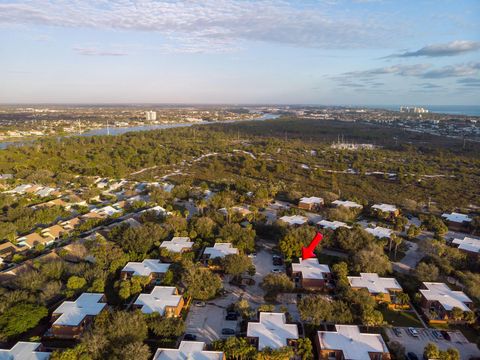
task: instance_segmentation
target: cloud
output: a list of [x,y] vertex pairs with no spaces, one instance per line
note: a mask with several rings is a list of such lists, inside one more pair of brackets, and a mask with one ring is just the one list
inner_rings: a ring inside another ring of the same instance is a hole
[[463,78],[457,80],[457,83],[465,87],[480,87],[480,78]]
[[359,71],[353,71],[344,73],[339,76],[342,78],[348,77],[365,78],[366,80],[369,78],[373,78],[379,75],[390,75],[413,76],[417,76],[423,73],[427,69],[432,66],[429,64],[416,64],[414,65],[396,65],[385,67],[381,67],[367,70]]
[[128,55],[128,53],[121,51],[111,51],[99,50],[95,48],[74,47],[73,49],[77,54],[85,56],[124,56]]
[[455,77],[461,77],[470,76],[476,74],[480,69],[480,62],[472,63],[451,65],[445,66],[441,68],[432,70],[426,72],[421,75],[424,78],[433,79]]
[[421,56],[432,57],[453,56],[463,54],[463,53],[475,51],[480,49],[480,42],[476,41],[458,40],[447,43],[429,45],[415,51],[407,52],[398,54],[394,54],[387,56],[387,58],[398,57],[419,57]]
[[419,84],[419,86],[425,89],[439,89],[444,87],[441,86],[436,84],[430,83],[421,83],[423,84]]
[[241,43],[249,41],[268,42],[312,48],[350,48],[373,47],[389,43],[394,33],[398,34],[399,30],[372,15],[366,17],[359,14],[324,11],[321,3],[309,6],[300,6],[293,0],[196,0],[171,1],[144,0],[140,2],[132,0],[118,0],[114,1],[98,0],[32,0],[22,3],[8,1],[0,3],[0,24],[30,24],[65,27],[152,32],[159,33],[173,48],[177,47],[187,52],[207,51],[209,46],[214,50],[226,46],[233,48],[241,48]]

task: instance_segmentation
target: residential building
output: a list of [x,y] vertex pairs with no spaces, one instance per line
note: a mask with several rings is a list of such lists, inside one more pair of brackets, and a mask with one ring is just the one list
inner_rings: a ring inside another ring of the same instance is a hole
[[225,360],[226,358],[223,352],[217,351],[211,351],[205,350],[206,345],[204,342],[190,341],[181,341],[178,349],[164,348],[158,348],[154,356],[153,360],[176,360],[180,359],[197,360]]
[[380,239],[385,238],[390,238],[393,233],[393,230],[387,228],[376,226],[378,227],[372,228],[366,228],[365,231],[371,234],[375,237]]
[[463,291],[452,291],[445,283],[433,282],[424,282],[423,285],[426,288],[419,290],[422,297],[421,303],[425,313],[431,320],[442,320],[447,321],[451,319],[453,308],[458,308],[463,311],[472,311],[474,307],[473,302]]
[[343,227],[351,229],[349,228],[352,228],[345,223],[340,221],[334,221],[322,220],[318,222],[317,221],[317,225],[325,229],[328,229],[335,230],[338,228]]
[[10,256],[18,252],[21,252],[27,250],[28,248],[24,246],[18,246],[13,244],[9,241],[3,242],[5,243],[0,244],[0,258],[5,258]]
[[459,239],[457,238],[453,239],[452,244],[458,245],[458,249],[459,249],[468,253],[468,254],[475,255],[480,255],[480,239],[476,239],[468,237],[464,237],[463,239]]
[[151,281],[162,278],[169,268],[170,264],[163,263],[159,260],[155,259],[146,259],[141,262],[128,262],[122,270],[121,275],[122,279],[127,279],[133,276],[144,276],[148,277]]
[[145,119],[148,121],[155,121],[157,119],[157,115],[156,111],[146,111],[145,114]]
[[302,288],[307,289],[324,289],[328,280],[331,276],[331,272],[329,266],[324,264],[320,264],[317,258],[304,259],[300,258],[298,263],[292,263],[292,276],[295,280]]
[[157,312],[161,315],[167,317],[179,317],[182,309],[183,309],[184,303],[183,296],[178,294],[177,287],[155,286],[150,294],[140,294],[134,303],[134,307],[141,309],[142,312],[146,314]]
[[26,342],[20,341],[15,344],[11,349],[0,349],[0,360],[46,360],[50,358],[51,353],[43,351],[43,344],[36,342]]
[[70,232],[74,230],[75,228],[81,224],[81,220],[78,216],[71,219],[64,221],[60,224],[64,229],[65,231]]
[[83,293],[74,301],[65,301],[53,312],[52,317],[53,322],[50,330],[52,335],[58,338],[75,339],[79,338],[84,331],[90,326],[94,318],[107,307],[104,294],[94,293]]
[[283,216],[278,219],[290,226],[299,226],[304,224],[308,222],[308,218],[307,218],[304,216],[296,215],[292,215],[294,216]]
[[160,246],[160,248],[164,248],[171,252],[179,253],[191,250],[192,247],[194,243],[190,241],[190,237],[174,237],[169,241],[163,241]]
[[30,234],[17,238],[17,243],[22,246],[25,246],[29,248],[33,248],[37,246],[38,245],[43,245],[48,246],[54,243],[54,239],[45,237],[35,232]]
[[354,208],[358,209],[362,209],[363,207],[362,205],[352,201],[348,201],[336,200],[331,203],[331,204],[336,207],[343,207],[351,209]]
[[374,204],[371,208],[373,212],[377,213],[386,214],[387,214],[388,218],[393,219],[399,215],[400,213],[399,209],[396,206],[388,204]]
[[60,239],[62,235],[67,233],[67,232],[62,226],[58,225],[54,225],[52,226],[51,226],[41,230],[41,235],[45,238],[50,239],[53,241]]
[[318,210],[324,203],[324,202],[323,198],[315,197],[302,197],[299,202],[298,207],[302,209],[310,211],[313,210]]
[[373,333],[362,333],[357,325],[335,325],[335,331],[318,331],[315,340],[319,355],[318,359],[325,360],[390,360],[390,355],[388,349],[381,335]]
[[384,301],[390,303],[395,303],[397,294],[403,291],[403,289],[395,278],[391,278],[381,277],[376,273],[360,273],[360,276],[347,276],[350,285],[354,290],[365,289],[378,301]]
[[444,213],[441,217],[445,220],[449,229],[457,231],[468,231],[470,226],[473,219],[471,217],[467,216],[469,215],[453,212],[449,214],[448,213]]
[[294,346],[299,337],[298,328],[297,324],[287,324],[285,313],[281,313],[259,312],[259,322],[248,322],[247,329],[247,337],[260,351],[267,347],[274,349],[278,349],[287,346]]
[[206,259],[223,258],[228,255],[237,254],[239,253],[237,248],[234,248],[231,243],[215,243],[213,247],[206,247],[203,254],[204,258]]

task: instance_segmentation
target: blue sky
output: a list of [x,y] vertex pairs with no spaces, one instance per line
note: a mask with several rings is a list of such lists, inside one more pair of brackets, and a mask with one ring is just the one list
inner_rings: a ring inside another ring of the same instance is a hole
[[298,1],[278,0],[253,1],[241,0],[137,0],[38,0],[22,1],[0,0],[0,103],[134,103],[256,103],[341,104],[461,104],[480,105],[480,1],[474,0],[323,0]]

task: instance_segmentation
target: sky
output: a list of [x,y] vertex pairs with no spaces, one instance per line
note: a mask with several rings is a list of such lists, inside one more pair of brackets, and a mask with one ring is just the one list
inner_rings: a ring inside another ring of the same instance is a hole
[[24,1],[0,0],[0,103],[196,103],[225,104],[410,105],[480,105],[480,1],[474,0],[184,0],[34,0]]

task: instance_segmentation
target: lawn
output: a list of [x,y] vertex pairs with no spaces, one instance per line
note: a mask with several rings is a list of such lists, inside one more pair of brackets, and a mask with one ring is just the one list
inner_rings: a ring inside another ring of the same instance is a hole
[[422,324],[414,312],[406,311],[396,311],[389,309],[381,309],[385,321],[389,324],[396,327],[422,327]]

